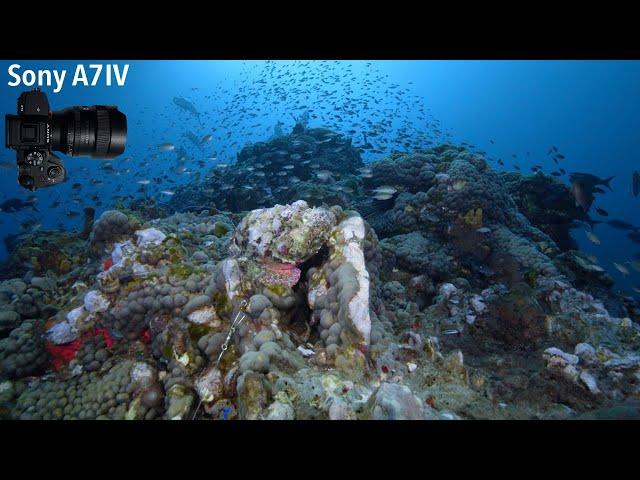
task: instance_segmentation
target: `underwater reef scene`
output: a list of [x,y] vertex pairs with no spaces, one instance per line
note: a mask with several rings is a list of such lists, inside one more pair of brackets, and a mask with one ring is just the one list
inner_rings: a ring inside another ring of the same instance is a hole
[[551,175],[496,171],[479,152],[450,141],[365,162],[349,137],[331,129],[310,127],[300,118],[291,130],[240,148],[235,165],[215,165],[196,181],[177,187],[166,203],[145,196],[99,214],[87,207],[81,230],[25,232],[13,239],[0,281],[0,415],[6,419],[266,419],[270,420],[351,419],[617,419],[640,418],[640,306],[635,299],[615,291],[611,276],[575,244],[568,232],[576,222],[585,222],[585,209],[576,203],[576,188],[594,188],[594,181],[580,176],[569,186]]

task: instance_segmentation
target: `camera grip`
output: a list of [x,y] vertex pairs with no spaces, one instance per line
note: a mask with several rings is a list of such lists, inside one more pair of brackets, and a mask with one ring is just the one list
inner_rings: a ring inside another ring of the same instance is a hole
[[18,181],[23,187],[33,191],[39,188],[51,186],[64,182],[66,178],[66,171],[61,159],[46,150],[33,150],[31,151],[17,150],[18,177]]

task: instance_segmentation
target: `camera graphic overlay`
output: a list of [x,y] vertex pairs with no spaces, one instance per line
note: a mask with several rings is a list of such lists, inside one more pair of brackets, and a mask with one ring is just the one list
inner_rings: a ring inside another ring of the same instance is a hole
[[124,153],[127,136],[127,120],[125,115],[114,106],[97,105],[91,106],[73,106],[60,111],[51,112],[46,94],[37,89],[20,94],[17,104],[17,115],[5,115],[6,147],[17,151],[18,184],[31,191],[65,182],[66,172],[62,160],[52,152],[57,151],[72,156],[85,156],[101,159],[110,159]]

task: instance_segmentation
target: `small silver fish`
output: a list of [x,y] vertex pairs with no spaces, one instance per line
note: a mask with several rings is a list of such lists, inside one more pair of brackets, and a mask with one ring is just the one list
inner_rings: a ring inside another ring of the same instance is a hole
[[630,274],[630,272],[628,268],[623,265],[616,262],[613,262],[614,267],[625,276]]
[[588,239],[593,243],[597,245],[600,245],[601,243],[600,239],[593,233],[588,231],[585,231],[585,233]]
[[373,197],[375,200],[382,201],[388,200],[394,197],[393,196],[392,194],[378,194]]
[[158,145],[158,148],[163,151],[171,151],[175,149],[175,145],[169,142],[165,142]]

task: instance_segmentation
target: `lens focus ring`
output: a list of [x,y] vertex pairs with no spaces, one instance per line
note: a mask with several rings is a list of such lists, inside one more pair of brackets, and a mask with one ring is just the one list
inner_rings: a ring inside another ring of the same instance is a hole
[[52,138],[51,145],[52,150],[62,151],[73,156],[89,156],[95,158],[114,158],[124,152],[127,138],[127,125],[126,116],[118,111],[116,107],[100,105],[88,107],[71,107],[59,112],[53,112],[51,116],[51,134]]
[[111,136],[108,110],[97,108],[96,111],[97,120],[96,137],[96,150],[95,155],[98,157],[106,156],[108,152]]

